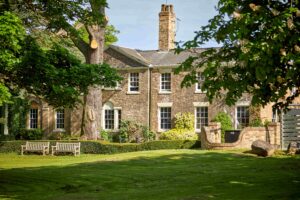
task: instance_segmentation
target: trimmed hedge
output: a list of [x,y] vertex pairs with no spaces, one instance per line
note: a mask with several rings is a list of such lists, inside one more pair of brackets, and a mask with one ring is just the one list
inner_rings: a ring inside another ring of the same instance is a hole
[[[119,153],[139,151],[151,150],[170,149],[191,149],[200,148],[200,141],[196,140],[169,140],[167,141],[161,140],[157,141],[153,141],[142,143],[136,144],[138,143],[112,143],[96,141],[81,141],[81,153],[90,154],[108,154]],[[0,141],[0,153],[4,153],[15,152],[20,153],[21,145],[25,145],[26,141],[16,140],[18,141]],[[50,146],[55,145],[56,141],[50,141]],[[58,141],[61,142],[79,142],[77,141]]]

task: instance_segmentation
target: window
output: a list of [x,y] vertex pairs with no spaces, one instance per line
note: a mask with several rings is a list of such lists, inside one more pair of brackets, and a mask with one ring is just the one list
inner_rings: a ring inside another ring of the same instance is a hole
[[32,129],[38,128],[38,109],[30,109],[30,119],[29,128]]
[[171,107],[161,107],[160,110],[160,129],[163,130],[167,130],[171,129]]
[[105,129],[114,129],[114,110],[105,110]]
[[118,129],[122,128],[121,127],[121,118],[122,120],[121,115],[121,110],[117,110],[118,112]]
[[170,92],[171,90],[171,73],[162,73],[161,76],[161,85],[160,90],[163,92]]
[[196,130],[202,130],[200,129],[204,126],[208,126],[208,107],[196,107],[196,123],[195,121],[196,126]]
[[237,128],[243,128],[248,126],[249,124],[249,107],[247,106],[238,106],[236,111],[237,116],[236,120],[237,118]]
[[277,111],[277,109],[273,110],[272,111],[272,122],[279,122],[280,120],[279,119],[279,115]]
[[132,92],[138,92],[139,90],[139,73],[130,73],[129,78],[129,91]]
[[205,79],[203,75],[201,74],[203,73],[198,72],[197,75],[196,91],[197,92],[201,92],[199,93],[205,92],[204,90],[203,92],[201,88]]
[[103,109],[103,126],[105,130],[116,130],[120,129],[121,121],[121,117],[122,111],[121,113],[121,108],[114,108],[113,104],[111,102],[107,102],[109,103],[104,104]]
[[64,117],[65,119],[64,109],[59,109],[61,110],[57,110],[56,113],[56,129],[64,129]]

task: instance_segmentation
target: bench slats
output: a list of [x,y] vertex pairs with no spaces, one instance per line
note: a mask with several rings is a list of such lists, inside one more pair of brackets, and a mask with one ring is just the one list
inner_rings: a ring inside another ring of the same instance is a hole
[[69,152],[74,153],[75,157],[76,155],[80,155],[80,143],[64,143],[58,142],[57,141],[56,146],[52,146],[52,155],[53,155],[57,152]]
[[32,142],[26,141],[26,144],[25,145],[21,145],[21,155],[23,155],[23,153],[27,151],[30,152],[40,152],[40,151],[45,155],[46,153],[49,154],[49,150],[50,142]]

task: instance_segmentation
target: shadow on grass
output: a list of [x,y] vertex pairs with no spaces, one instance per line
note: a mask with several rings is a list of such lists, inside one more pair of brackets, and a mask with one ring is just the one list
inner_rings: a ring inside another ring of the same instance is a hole
[[194,151],[187,153],[169,153],[165,151],[164,155],[152,156],[147,157],[147,154],[156,154],[155,150],[129,160],[114,160],[115,157],[122,157],[122,153],[96,162],[89,162],[64,166],[59,163],[55,166],[8,169],[0,169],[0,198],[14,199],[18,200],[33,199],[105,199],[113,200],[118,199],[152,199],[179,199],[186,200],[211,199],[299,199],[300,193],[300,157],[258,158],[251,155],[238,153],[229,153],[209,151],[201,153]]

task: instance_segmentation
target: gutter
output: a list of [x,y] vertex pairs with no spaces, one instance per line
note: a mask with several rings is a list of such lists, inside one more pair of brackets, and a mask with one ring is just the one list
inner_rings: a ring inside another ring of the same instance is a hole
[[148,117],[147,115],[148,126],[149,130],[151,127],[151,97],[152,93],[151,95],[152,87],[151,83],[152,77],[152,72],[153,66],[151,63],[148,67],[147,74],[148,72],[148,93],[147,91],[148,97]]

